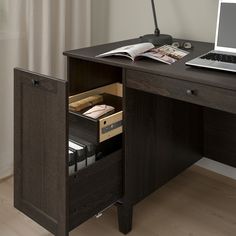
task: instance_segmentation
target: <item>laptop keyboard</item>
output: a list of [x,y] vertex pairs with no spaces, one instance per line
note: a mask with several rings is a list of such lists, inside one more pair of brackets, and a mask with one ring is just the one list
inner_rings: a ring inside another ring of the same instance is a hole
[[209,53],[199,58],[204,59],[215,61],[218,61],[223,62],[236,64],[236,56],[229,55],[223,54],[213,53]]

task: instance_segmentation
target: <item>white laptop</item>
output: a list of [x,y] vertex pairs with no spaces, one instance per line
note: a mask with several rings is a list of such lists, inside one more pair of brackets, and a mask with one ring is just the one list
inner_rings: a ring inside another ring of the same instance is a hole
[[207,53],[186,63],[186,65],[215,69],[236,72],[236,0],[219,0],[219,4],[217,22],[215,45],[214,50]]

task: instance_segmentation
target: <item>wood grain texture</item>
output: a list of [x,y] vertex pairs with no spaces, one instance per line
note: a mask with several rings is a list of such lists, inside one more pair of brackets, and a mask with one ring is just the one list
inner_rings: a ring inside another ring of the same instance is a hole
[[[67,188],[66,183],[68,174],[67,165],[67,108],[68,104],[67,87],[67,82],[52,79],[41,75],[26,71],[15,69],[15,85],[14,92],[15,96],[14,127],[15,131],[14,138],[15,147],[14,150],[15,199],[14,203],[16,208],[20,210],[50,231],[58,236],[64,236],[68,234],[67,225]],[[37,87],[32,84],[37,80]]]
[[[214,45],[211,43],[200,42],[194,41],[190,41],[194,47],[193,50],[189,50],[190,54],[185,57],[179,61],[171,65],[171,66],[151,60],[145,59],[138,60],[133,62],[129,59],[117,57],[98,58],[94,56],[108,51],[120,47],[141,42],[140,39],[132,39],[113,43],[75,50],[64,52],[67,56],[84,60],[98,63],[99,64],[104,64],[132,70],[141,71],[169,77],[181,80],[203,84],[222,88],[236,90],[236,84],[235,73],[226,72],[207,69],[201,68],[197,68],[185,66],[185,62],[190,60],[203,54],[208,52],[214,48]],[[188,41],[190,40],[173,39],[176,41]]]
[[96,63],[90,61],[82,60],[77,59],[69,57],[68,60],[68,68],[69,92],[70,96],[90,90],[117,82],[121,82],[122,78],[122,70],[121,68],[108,65],[104,64]]
[[236,118],[234,114],[224,112],[206,108],[204,110],[204,156],[220,162],[231,166],[236,167]]
[[88,167],[82,170],[76,174],[70,177],[69,184],[69,198],[70,230],[74,229],[76,227],[96,214],[103,210],[107,207],[116,202],[121,198],[123,194],[122,159],[122,154],[121,149],[107,156],[103,159]]
[[114,107],[114,113],[102,117],[97,119],[90,118],[83,114],[87,109],[83,110],[80,112],[69,112],[69,117],[68,115],[69,123],[69,130],[70,134],[74,136],[78,136],[83,139],[95,144],[98,144],[115,136],[118,134],[122,133],[122,129],[118,130],[120,132],[115,132],[116,130],[115,129],[105,133],[102,132],[102,128],[115,123],[119,121],[122,121],[122,99],[121,97],[109,94],[103,94],[103,102],[99,104],[105,104]]
[[[15,93],[15,206],[35,220],[57,236],[67,236],[69,229],[69,217],[68,210],[69,206],[75,207],[78,214],[70,221],[72,229],[111,201],[110,199],[118,200],[118,196],[123,185],[125,195],[120,203],[124,204],[118,209],[120,228],[125,234],[131,229],[132,217],[132,207],[199,159],[205,153],[223,162],[231,159],[231,163],[235,164],[234,157],[235,149],[230,145],[234,145],[235,132],[230,132],[230,137],[227,132],[235,130],[235,115],[229,116],[224,113],[206,112],[203,106],[235,113],[235,99],[236,85],[235,74],[210,70],[189,67],[185,66],[185,62],[212,49],[212,44],[197,42],[193,42],[194,48],[189,55],[171,66],[151,61],[147,59],[133,62],[123,58],[95,58],[96,55],[118,47],[140,42],[136,39],[72,51],[64,53],[68,56],[68,66],[69,94],[72,95],[116,82],[123,82],[125,87],[124,101],[124,136],[123,161],[110,166],[120,183],[124,179],[123,184],[117,186],[111,177],[111,172],[105,169],[103,174],[101,165],[95,166],[80,173],[81,180],[74,196],[68,201],[67,148],[67,108],[68,104],[67,83],[33,73],[16,70]],[[184,211],[188,217],[184,221],[192,226],[187,230],[179,229],[180,235],[190,235],[196,233],[205,236],[204,232],[213,232],[212,235],[221,235],[214,228],[208,231],[207,225],[203,225],[203,231],[197,231],[194,224],[189,221],[189,211],[179,207],[184,196],[178,192],[182,191],[191,194],[184,186],[191,186],[197,194],[205,180],[196,181],[197,176],[193,174],[192,183],[185,179],[176,186],[176,191],[169,192],[171,201],[176,201],[174,208],[181,214],[173,213],[173,209],[168,211],[168,218],[162,210],[168,195],[163,198],[157,198],[159,204],[158,215],[154,212],[152,217],[147,219],[155,226],[155,218],[165,227],[156,234],[151,228],[143,227],[143,220],[137,225],[134,217],[134,225],[141,230],[141,235],[176,235],[176,224],[167,221],[175,216],[176,222]],[[217,225],[223,225],[223,230],[217,228],[222,235],[235,235],[235,225],[232,212],[233,208],[228,207],[229,214],[221,214],[222,205],[218,208],[217,204],[208,197],[213,197],[218,193],[213,186],[211,195],[205,193],[207,189],[203,189],[203,194],[198,194],[196,199],[204,198],[210,207],[206,207],[209,211],[207,217],[212,227],[215,220]],[[182,93],[190,86],[194,84],[193,90],[197,89],[199,97],[189,97]],[[188,197],[184,205],[189,207],[200,222],[202,218],[195,214],[201,206],[197,201],[196,206],[188,205]],[[214,146],[214,142],[220,138],[225,138],[223,147],[224,151],[219,152],[219,147]],[[98,194],[98,198],[94,197],[92,188],[87,187],[86,183],[93,185],[91,177],[96,178],[94,189]],[[109,177],[105,186],[98,186],[99,175],[105,181],[106,173]],[[93,227],[90,235],[99,235],[98,231]],[[227,194],[219,193],[221,199],[224,195],[228,201]],[[132,78],[132,84],[126,83],[128,78]],[[111,198],[107,198],[110,190],[113,194]],[[218,116],[213,123],[214,114]],[[144,208],[139,214],[146,213]],[[229,159],[224,156],[230,154]],[[221,123],[223,128],[219,130]],[[171,206],[171,202],[165,207]],[[212,222],[210,216],[214,216]],[[105,192],[104,197],[101,189]]]
[[223,89],[219,88],[186,81],[178,80],[164,76],[155,75],[153,74],[136,71],[131,70],[127,70],[127,76],[126,83],[127,87],[133,88],[150,93],[156,94],[161,96],[173,98],[179,100],[220,110],[225,111],[236,114],[236,92],[228,89]]
[[85,117],[85,116],[74,114],[76,113],[69,112],[68,116],[69,122],[69,131],[70,135],[75,136],[77,136],[94,144],[99,143],[99,121]]
[[[201,168],[194,166],[184,172],[150,196],[136,206],[134,210],[134,230],[128,235],[133,236],[155,236],[159,235],[164,236],[168,236],[172,235],[177,236],[201,235],[202,236],[235,236],[236,228],[235,220],[236,208],[235,204],[236,192],[236,181]],[[10,179],[0,184],[0,229],[1,235],[8,236],[53,236],[33,221],[16,210],[13,206],[13,180]],[[100,219],[93,218],[71,232],[70,236],[86,236],[90,235],[103,236],[122,236],[117,230],[116,209],[115,207],[105,212]]]
[[125,114],[124,118],[126,123],[125,128],[125,195],[124,204],[135,204],[144,198],[198,160],[202,157],[203,145],[203,124],[201,107],[151,94],[146,93],[136,90],[125,88],[126,97]]
[[119,204],[117,208],[118,214],[119,231],[125,235],[131,232],[132,228],[133,220],[133,206],[131,205]]

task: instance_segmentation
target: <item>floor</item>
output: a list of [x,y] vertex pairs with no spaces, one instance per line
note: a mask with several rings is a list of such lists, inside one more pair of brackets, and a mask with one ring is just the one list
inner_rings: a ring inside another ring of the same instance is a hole
[[[134,212],[133,230],[128,236],[236,236],[236,181],[197,166],[193,166],[136,206]],[[12,204],[13,192],[13,179],[11,178],[0,182],[0,236],[51,236],[51,234],[13,208]],[[122,236],[117,230],[116,209],[111,207],[100,219],[93,218],[70,233],[71,236]]]

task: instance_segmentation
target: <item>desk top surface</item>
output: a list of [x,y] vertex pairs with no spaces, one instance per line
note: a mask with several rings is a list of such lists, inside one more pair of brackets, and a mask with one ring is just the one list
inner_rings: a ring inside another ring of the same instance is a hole
[[208,85],[227,89],[236,90],[236,73],[220,71],[208,69],[191,67],[185,65],[185,61],[186,62],[209,51],[213,49],[214,45],[210,43],[208,43],[193,41],[192,42],[194,48],[190,50],[190,54],[185,57],[179,61],[171,65],[168,65],[160,62],[145,58],[139,60],[134,62],[129,59],[121,57],[116,57],[96,58],[95,56],[108,51],[127,45],[138,43],[140,42],[140,39],[132,39],[128,40],[85,48],[69,51],[64,53],[65,56],[101,63],[116,66],[123,68],[141,71],[145,72],[169,77]]

